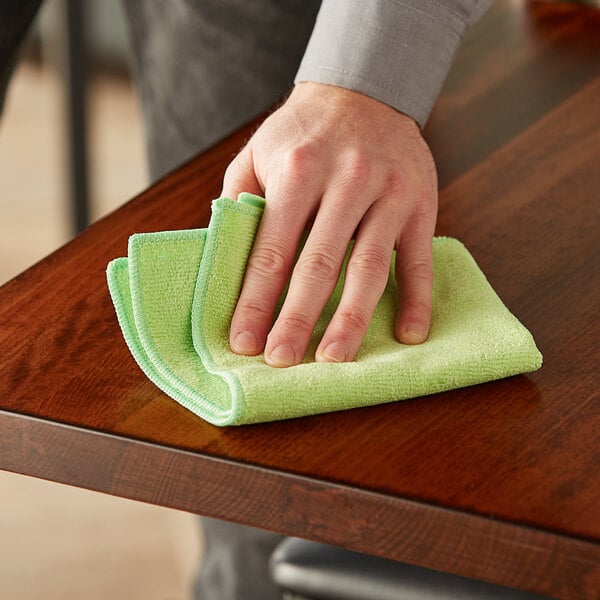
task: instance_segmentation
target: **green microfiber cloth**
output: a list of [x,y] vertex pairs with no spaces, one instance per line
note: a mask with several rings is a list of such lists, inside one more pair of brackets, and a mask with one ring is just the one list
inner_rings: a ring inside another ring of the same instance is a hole
[[236,425],[290,418],[411,398],[488,381],[540,368],[542,359],[530,333],[503,305],[464,246],[457,240],[444,237],[433,239],[435,277],[431,329],[427,342],[414,346],[402,345],[394,338],[394,322],[400,299],[392,268],[387,286],[356,359],[348,363],[313,363],[314,352],[342,294],[343,275],[316,325],[304,363],[284,369],[267,366],[261,357],[238,356],[229,350],[229,326],[240,291],[249,254],[262,215],[264,199],[243,193],[236,202],[225,198],[215,200],[209,228],[133,235],[129,240],[128,257],[112,260],[107,269],[109,288],[125,340],[141,369],[159,388],[187,408],[215,425]]

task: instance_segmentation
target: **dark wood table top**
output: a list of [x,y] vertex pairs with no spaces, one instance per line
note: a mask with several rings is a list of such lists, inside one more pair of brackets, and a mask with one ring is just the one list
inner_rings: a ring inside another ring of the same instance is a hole
[[420,399],[284,422],[220,429],[204,422],[161,393],[138,369],[123,342],[108,294],[104,272],[108,260],[126,253],[127,237],[135,232],[205,226],[209,216],[209,200],[219,193],[224,168],[256,124],[251,124],[180,168],[0,289],[0,468],[117,495],[269,529],[561,598],[597,598],[600,594],[600,406],[598,388],[598,337],[600,150],[600,12],[574,4],[499,1],[467,37],[425,132],[439,166],[441,197],[438,233],[463,239],[501,297],[533,333],[546,360],[541,371]]

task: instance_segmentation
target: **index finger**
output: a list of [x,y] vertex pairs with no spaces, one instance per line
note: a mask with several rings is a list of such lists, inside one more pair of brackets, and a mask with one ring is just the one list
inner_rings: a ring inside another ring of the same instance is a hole
[[230,327],[230,347],[235,353],[254,356],[263,350],[271,326],[276,305],[288,279],[302,234],[311,210],[312,202],[298,202],[293,199],[306,197],[305,181],[300,190],[300,183],[290,180],[288,186],[268,191],[268,199],[246,269],[242,288]]
[[224,175],[223,186],[221,195],[231,199],[236,199],[242,191],[261,196],[264,192],[262,186],[257,177],[255,171],[252,151],[250,146],[245,146],[228,166]]

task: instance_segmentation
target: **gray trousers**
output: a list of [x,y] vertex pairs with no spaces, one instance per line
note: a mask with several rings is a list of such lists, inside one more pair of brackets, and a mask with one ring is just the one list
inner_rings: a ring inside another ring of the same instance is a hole
[[209,146],[254,117],[259,115],[285,97],[289,91],[313,27],[321,0],[152,0],[124,0],[123,6],[127,15],[132,43],[134,72],[142,104],[151,177],[155,179]]
[[[314,23],[321,0],[125,0],[123,4],[131,35],[134,73],[142,105],[151,178],[154,180],[211,145],[253,117],[258,116],[283,98],[290,89]],[[276,534],[210,519],[201,519],[205,535],[205,557],[194,589],[197,600],[269,600],[281,597],[269,579],[267,567],[269,555],[282,537]],[[0,106],[20,42],[41,0],[3,0],[0,4]]]

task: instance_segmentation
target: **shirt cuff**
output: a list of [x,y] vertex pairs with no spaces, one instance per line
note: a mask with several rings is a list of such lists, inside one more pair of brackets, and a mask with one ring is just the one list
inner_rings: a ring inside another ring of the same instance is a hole
[[[456,50],[469,25],[471,13],[457,11],[437,0],[323,0],[311,37],[294,82],[311,81],[335,85],[363,93],[389,105],[413,118],[423,128],[446,77]],[[478,7],[487,2],[471,2]]]

